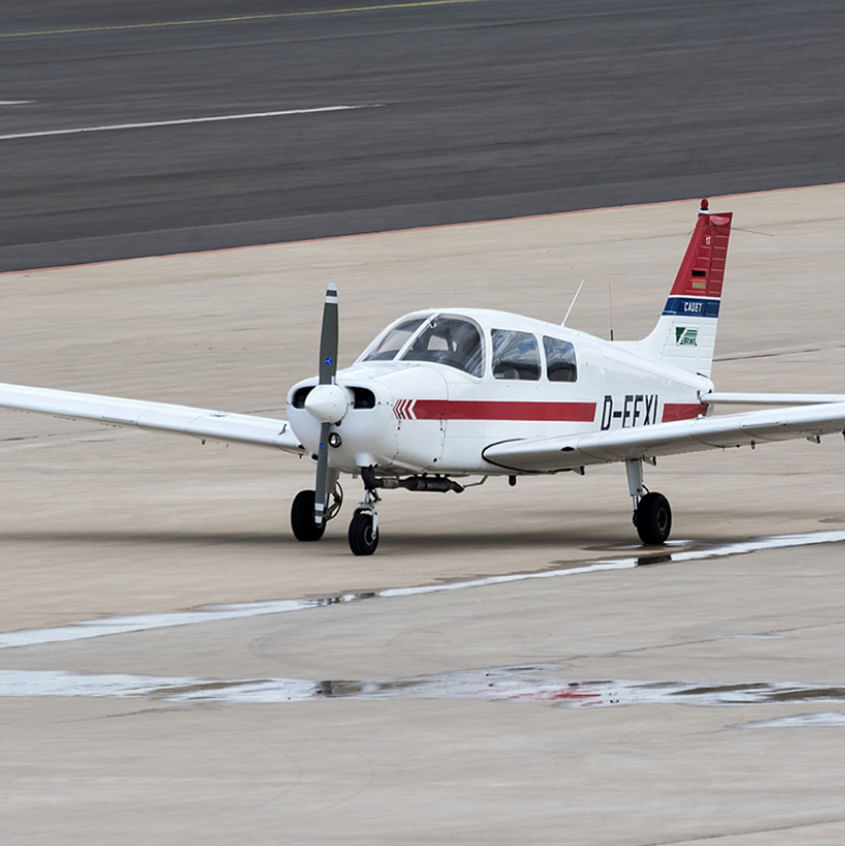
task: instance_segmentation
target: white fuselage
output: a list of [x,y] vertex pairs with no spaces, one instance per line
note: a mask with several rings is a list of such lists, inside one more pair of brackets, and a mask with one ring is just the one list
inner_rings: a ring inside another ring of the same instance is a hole
[[[450,309],[416,312],[398,319],[380,334],[352,366],[337,373],[336,383],[347,390],[348,405],[341,419],[332,423],[331,431],[340,436],[340,444],[329,448],[330,467],[349,474],[370,466],[385,474],[434,474],[451,476],[514,473],[485,460],[482,451],[492,444],[518,439],[563,436],[595,431],[647,426],[663,421],[695,417],[706,412],[699,397],[714,387],[709,379],[638,356],[626,343],[613,343],[551,323],[509,313],[477,309]],[[319,451],[320,423],[304,406],[304,399],[317,381],[312,378],[296,384],[288,394],[288,419],[297,436],[312,456]]]

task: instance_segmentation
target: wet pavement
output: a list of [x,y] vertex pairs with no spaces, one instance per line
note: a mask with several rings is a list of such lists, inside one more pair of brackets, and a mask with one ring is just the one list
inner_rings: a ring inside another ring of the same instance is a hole
[[[552,703],[572,708],[645,705],[729,706],[770,704],[845,703],[845,672],[842,686],[756,680],[745,682],[691,682],[660,680],[589,680],[573,678],[566,664],[543,663],[461,670],[388,679],[220,678],[152,676],[143,674],[86,672],[63,669],[0,669],[0,697],[76,697],[137,698],[184,703],[266,704],[299,703],[330,699],[382,700],[387,699],[448,699]],[[845,543],[845,531],[822,531],[810,533],[772,536],[735,543],[704,545],[682,540],[640,554],[585,563],[569,562],[563,567],[372,591],[346,592],[320,597],[284,599],[198,608],[167,614],[138,614],[86,620],[66,626],[10,632],[0,635],[0,650],[26,649],[38,661],[38,647],[77,641],[279,615],[357,603],[483,589],[539,579],[557,579],[645,567],[721,559],[763,551]],[[796,725],[845,725],[845,712],[821,717],[794,716],[750,724],[761,727]],[[746,634],[735,636],[759,640],[780,640],[783,634]]]
[[[766,682],[711,684],[671,681],[635,681],[631,680],[579,681],[568,678],[565,666],[543,665],[464,670],[435,675],[384,680],[228,679],[172,678],[125,674],[105,674],[42,670],[0,670],[0,697],[143,697],[170,702],[193,703],[215,702],[233,705],[298,703],[329,699],[385,700],[390,699],[451,699],[551,703],[571,708],[586,708],[643,705],[734,706],[752,704],[845,703],[845,687]],[[790,717],[777,721],[752,724],[761,727],[804,724],[801,717]],[[830,725],[845,725],[845,710],[838,715]]]
[[845,531],[821,531],[804,534],[777,535],[723,544],[702,544],[683,540],[671,541],[664,546],[645,551],[640,546],[638,555],[588,562],[567,562],[564,567],[553,566],[539,570],[452,580],[443,583],[362,591],[346,591],[320,597],[295,598],[205,607],[164,614],[125,615],[80,621],[62,627],[14,631],[0,634],[0,650],[151,630],[268,615],[282,614],[335,605],[382,599],[417,596],[450,591],[468,590],[531,580],[578,576],[639,567],[715,559],[761,551],[824,544],[845,543]]

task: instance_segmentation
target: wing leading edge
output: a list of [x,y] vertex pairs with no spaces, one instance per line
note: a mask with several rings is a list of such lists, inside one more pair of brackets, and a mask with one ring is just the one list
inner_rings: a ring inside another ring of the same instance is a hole
[[178,405],[4,383],[0,383],[0,406],[30,412],[42,413],[58,417],[88,419],[104,424],[173,432],[198,438],[270,447],[297,454],[304,454],[304,449],[285,420]]
[[583,434],[567,437],[515,440],[492,444],[483,450],[482,456],[492,464],[519,472],[549,473],[575,469],[591,464],[640,459],[712,449],[720,449],[800,438],[814,438],[822,435],[845,431],[845,401],[804,406],[799,408],[773,409],[656,424],[649,426]]

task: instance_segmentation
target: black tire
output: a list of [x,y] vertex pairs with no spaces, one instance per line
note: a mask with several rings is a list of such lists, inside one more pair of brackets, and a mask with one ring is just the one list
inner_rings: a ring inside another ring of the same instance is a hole
[[354,514],[349,526],[348,537],[349,547],[354,555],[372,555],[377,549],[379,538],[377,529],[373,527],[374,520],[372,512],[358,511]]
[[303,490],[298,493],[292,502],[290,516],[291,527],[294,537],[300,542],[311,542],[321,540],[325,530],[325,522],[321,525],[316,525],[314,521],[314,510],[315,492],[311,490]]
[[671,530],[672,520],[671,509],[665,496],[656,492],[651,492],[642,498],[634,516],[634,520],[638,534],[643,543],[647,545],[656,545],[663,544],[668,538]]

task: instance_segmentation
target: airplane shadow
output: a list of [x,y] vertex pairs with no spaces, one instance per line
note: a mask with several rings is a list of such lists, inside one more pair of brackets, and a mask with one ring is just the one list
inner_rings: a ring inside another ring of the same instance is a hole
[[559,527],[551,529],[536,529],[529,532],[512,529],[496,529],[477,534],[473,532],[414,532],[390,533],[381,540],[386,550],[389,546],[391,551],[416,552],[423,550],[439,551],[460,550],[491,550],[504,551],[510,547],[515,552],[527,549],[546,549],[550,552],[564,548],[595,549],[598,545],[615,546],[630,540],[632,544],[635,540],[623,534],[601,538],[592,533],[587,533],[573,528]]
[[[183,547],[217,545],[241,547],[295,547],[305,552],[311,549],[347,547],[346,531],[330,530],[318,544],[298,544],[287,530],[268,532],[230,532],[224,531],[200,532],[188,530],[136,531],[100,529],[58,530],[40,529],[24,531],[0,531],[0,542],[33,544],[152,545]],[[559,528],[526,532],[499,529],[480,533],[454,531],[446,532],[391,532],[388,528],[382,536],[379,551],[396,554],[441,553],[459,550],[469,551],[543,549],[553,552],[562,547],[595,548],[596,544],[617,545],[626,541],[626,536],[599,538],[592,534]]]
[[280,532],[257,533],[203,532],[173,530],[161,531],[88,530],[44,530],[0,532],[0,542],[86,544],[101,545],[148,544],[174,546],[188,546],[225,544],[232,545],[279,546],[294,541],[287,534]]

